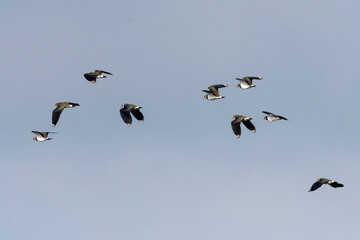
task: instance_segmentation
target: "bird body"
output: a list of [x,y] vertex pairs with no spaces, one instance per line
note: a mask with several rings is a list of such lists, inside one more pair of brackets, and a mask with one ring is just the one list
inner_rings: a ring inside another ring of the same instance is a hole
[[52,117],[52,125],[53,127],[56,126],[57,123],[63,110],[66,108],[72,108],[77,106],[81,106],[79,104],[70,102],[60,102],[55,104],[55,106],[58,106],[53,110]]
[[201,90],[206,93],[208,94],[204,96],[204,98],[211,101],[223,98],[225,98],[225,97],[220,95],[218,91],[219,88],[223,88],[229,86],[226,84],[219,84],[215,85],[212,85],[207,88],[210,90]]
[[108,77],[102,74],[105,73],[103,74],[113,75],[112,73],[101,70],[96,70],[93,72],[89,72],[84,74],[84,76],[86,79],[92,83],[95,83],[98,78],[105,78]]
[[243,123],[247,129],[248,128],[251,132],[255,133],[256,131],[255,126],[249,121],[253,119],[252,118],[246,117],[242,115],[235,115],[233,116],[234,120],[231,123],[232,128],[235,135],[238,139],[241,135],[241,130],[240,123]]
[[253,85],[252,82],[255,78],[257,80],[261,80],[264,78],[260,77],[246,77],[242,78],[237,78],[235,79],[241,82],[238,85],[237,83],[237,87],[241,87],[240,88],[245,90],[253,87],[256,87],[256,85]]
[[288,119],[282,116],[271,113],[270,112],[262,111],[263,113],[267,115],[268,116],[264,116],[264,119],[271,122],[273,121],[284,120],[288,120]]
[[144,117],[142,113],[140,111],[141,107],[131,104],[123,104],[121,109],[120,110],[120,114],[122,118],[126,125],[131,125],[132,123],[132,119],[131,114],[139,121],[144,121]]
[[49,133],[56,134],[56,132],[47,132],[31,131],[35,134],[37,135],[34,138],[33,136],[33,140],[40,142],[47,141],[47,140],[51,140],[53,138],[49,138],[48,135]]
[[328,184],[334,188],[343,187],[344,185],[339,183],[335,181],[324,178],[319,178],[312,186],[309,191],[309,192],[314,191],[321,187],[324,184]]

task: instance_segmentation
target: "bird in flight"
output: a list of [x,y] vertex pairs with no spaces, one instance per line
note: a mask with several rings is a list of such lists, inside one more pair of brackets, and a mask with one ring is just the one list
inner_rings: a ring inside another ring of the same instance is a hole
[[219,92],[218,91],[219,88],[223,88],[229,86],[226,84],[219,84],[215,85],[212,85],[207,88],[210,90],[201,90],[206,93],[208,94],[204,96],[204,98],[212,101],[213,100],[222,99],[220,98],[225,98],[224,96],[220,96]]
[[268,121],[273,121],[284,120],[288,120],[288,119],[282,116],[271,113],[266,111],[262,111],[263,113],[267,115],[268,116],[264,116],[264,119]]
[[245,90],[256,86],[257,85],[253,85],[252,82],[254,79],[257,80],[261,80],[264,78],[260,77],[251,77],[247,76],[249,77],[239,78],[237,78],[235,79],[241,82],[238,84],[237,83],[237,87],[241,87],[240,88]]
[[319,178],[311,187],[309,191],[309,192],[314,191],[321,187],[324,184],[329,184],[331,187],[336,188],[340,187],[344,187],[344,185],[332,180],[327,179],[323,178]]
[[54,134],[58,134],[55,132],[45,132],[33,131],[31,132],[37,135],[34,138],[33,136],[33,140],[40,142],[47,141],[47,140],[51,140],[53,138],[49,138],[48,135],[49,133]]
[[252,118],[246,117],[242,115],[235,115],[233,116],[234,120],[231,123],[232,129],[236,137],[239,138],[241,135],[241,130],[240,123],[243,123],[247,129],[248,128],[251,132],[255,133],[256,131],[255,126],[249,121],[253,119]]
[[52,115],[52,125],[53,127],[56,126],[57,123],[63,110],[66,108],[72,108],[80,105],[76,103],[66,102],[58,102],[60,103],[56,103],[55,106],[58,106],[53,110]]
[[96,70],[93,72],[89,72],[84,74],[84,76],[86,79],[92,83],[95,83],[98,77],[99,78],[106,78],[107,76],[102,74],[105,73],[103,74],[113,75],[112,73],[101,70]]
[[144,117],[142,113],[140,111],[141,107],[131,104],[123,104],[121,109],[120,110],[120,114],[123,120],[126,124],[127,125],[131,125],[132,123],[132,119],[131,114],[139,121],[144,121]]

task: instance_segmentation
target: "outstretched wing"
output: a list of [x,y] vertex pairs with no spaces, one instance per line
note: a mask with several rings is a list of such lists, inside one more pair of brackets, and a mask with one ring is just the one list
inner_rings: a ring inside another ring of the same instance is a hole
[[81,106],[77,103],[68,102],[68,106],[66,107],[72,107]]
[[241,131],[240,122],[236,119],[231,122],[232,129],[236,137],[239,138],[241,135]]
[[270,116],[274,116],[274,114],[270,112],[264,111],[262,111],[263,113]]
[[95,83],[97,78],[96,77],[97,75],[93,73],[85,73],[84,75],[85,79],[86,79],[91,82],[94,83]]
[[288,119],[282,116],[278,115],[279,118],[284,120],[288,120]]
[[101,70],[95,70],[95,72],[99,72],[111,75],[114,75],[112,73]]
[[249,121],[251,120],[244,120],[242,121],[243,123],[250,131],[255,133],[256,131],[255,126]]
[[53,127],[56,126],[57,123],[64,108],[59,106],[56,106],[58,107],[54,109],[52,113],[52,125]]
[[218,97],[220,96],[218,92],[219,87],[220,88],[223,88],[229,86],[226,84],[218,84],[216,85],[212,85],[207,88],[214,94],[214,95]]
[[314,191],[321,187],[323,183],[320,181],[318,181],[314,183],[311,187],[309,191],[309,192]]
[[120,110],[120,114],[123,120],[127,125],[131,125],[132,123],[132,118],[129,111],[127,111],[123,108],[121,109]]
[[43,132],[33,131],[31,132],[33,133],[40,137],[44,137],[45,136],[41,133]]
[[136,119],[140,121],[144,121],[144,117],[142,113],[141,114],[140,109],[135,109],[131,111],[131,112]]
[[344,187],[344,185],[339,183],[335,181],[331,183],[328,184],[332,187],[335,188],[341,187]]
[[261,80],[264,78],[260,77],[249,76],[246,78],[252,79],[250,80],[255,80],[253,79],[257,80]]

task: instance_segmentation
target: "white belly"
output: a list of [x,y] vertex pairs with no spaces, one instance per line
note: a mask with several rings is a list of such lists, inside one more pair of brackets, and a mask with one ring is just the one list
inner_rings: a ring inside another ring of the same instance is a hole
[[242,80],[240,80],[240,88],[244,89],[248,89],[251,88],[251,84],[250,86],[246,81]]

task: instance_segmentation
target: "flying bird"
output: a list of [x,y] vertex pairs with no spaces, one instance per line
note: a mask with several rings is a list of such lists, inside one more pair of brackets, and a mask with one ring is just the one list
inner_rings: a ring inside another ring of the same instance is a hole
[[268,121],[273,121],[284,120],[288,120],[288,119],[282,116],[278,115],[276,115],[272,113],[266,111],[262,111],[263,113],[267,115],[268,116],[264,116],[264,119]]
[[48,135],[49,133],[54,134],[58,134],[55,132],[45,132],[33,131],[31,132],[37,135],[34,138],[33,136],[33,140],[40,142],[47,141],[47,140],[51,140],[53,138],[49,138]]
[[113,75],[112,73],[101,70],[96,70],[93,72],[89,72],[84,74],[84,76],[86,79],[92,83],[95,83],[98,77],[99,78],[106,78],[107,76],[102,74],[105,73],[103,74]]
[[229,86],[226,84],[220,84],[216,85],[212,85],[207,88],[210,90],[201,90],[206,93],[208,94],[204,96],[204,98],[212,101],[213,100],[222,99],[220,98],[225,98],[224,96],[220,96],[219,92],[218,91],[219,88],[223,88]]
[[131,114],[139,121],[144,121],[144,117],[142,113],[140,111],[141,107],[131,104],[123,104],[121,109],[120,110],[120,114],[123,120],[126,124],[127,125],[131,125],[132,123],[132,119]]
[[56,103],[55,106],[58,106],[53,110],[52,115],[52,125],[53,127],[56,126],[57,123],[64,108],[72,108],[80,105],[76,103],[66,102],[59,102],[61,103]]
[[241,134],[241,130],[240,123],[242,122],[245,126],[248,129],[252,132],[255,133],[256,131],[255,126],[249,121],[253,119],[251,118],[240,115],[235,115],[233,116],[234,120],[231,123],[232,128],[234,133],[237,138],[239,138]]
[[332,180],[327,179],[323,178],[319,178],[311,187],[311,188],[308,192],[314,191],[321,187],[324,184],[328,184],[334,188],[343,187],[344,185]]
[[251,77],[247,76],[249,77],[245,77],[241,79],[242,78],[237,78],[235,79],[241,82],[238,85],[237,83],[237,87],[241,87],[240,88],[245,90],[256,86],[257,85],[253,85],[252,82],[254,79],[257,80],[261,80],[264,78],[260,77]]

